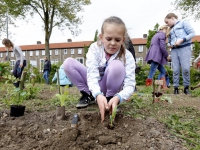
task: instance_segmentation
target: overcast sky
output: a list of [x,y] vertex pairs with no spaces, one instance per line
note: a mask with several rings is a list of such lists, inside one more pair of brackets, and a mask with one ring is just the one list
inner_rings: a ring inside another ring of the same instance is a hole
[[[67,28],[63,31],[58,30],[57,28],[53,28],[53,31],[50,39],[50,43],[55,43],[66,42],[70,37],[74,41],[93,41],[95,32],[97,29],[99,32],[102,24],[105,19],[111,16],[117,16],[121,18],[125,23],[129,34],[131,38],[142,38],[143,34],[147,34],[149,29],[153,29],[156,23],[160,25],[164,24],[164,17],[170,12],[175,12],[181,20],[181,16],[179,12],[174,11],[174,7],[170,4],[175,0],[91,0],[92,4],[84,7],[84,12],[81,13],[84,21],[82,25],[79,25],[79,27],[82,31],[79,36],[73,37]],[[18,27],[13,28],[12,26],[9,26],[9,30],[12,34],[8,36],[15,44],[22,45],[27,45],[36,44],[36,41],[41,41],[44,45],[44,32],[42,29],[42,23],[39,17],[36,14],[35,17],[31,19],[27,23],[23,21],[19,20],[16,23]],[[191,20],[190,21],[196,32],[196,35],[200,35],[200,21],[195,22],[190,18],[186,18]],[[2,35],[0,39],[3,39],[7,35]],[[3,46],[0,41],[0,46]]]

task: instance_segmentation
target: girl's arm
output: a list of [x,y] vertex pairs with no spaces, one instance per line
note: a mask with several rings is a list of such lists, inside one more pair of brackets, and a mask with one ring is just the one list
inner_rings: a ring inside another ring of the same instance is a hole
[[166,49],[166,44],[165,40],[166,42],[165,34],[161,34],[159,38],[159,42],[160,46],[159,44],[160,48],[160,49],[164,57],[167,58],[168,57],[168,53]]
[[184,21],[183,23],[183,27],[185,31],[187,34],[183,39],[183,42],[190,40],[195,36],[195,31],[194,30],[188,21]]
[[98,81],[100,80],[99,69],[98,71],[99,64],[98,59],[100,59],[100,56],[97,56],[100,50],[100,47],[95,43],[93,43],[90,47],[86,56],[86,60],[87,74],[87,81],[89,89],[92,93],[95,99],[99,94],[102,94]]
[[125,75],[123,90],[116,94],[119,98],[120,99],[120,103],[123,102],[123,101],[128,99],[133,94],[135,87],[136,83],[135,78],[135,63],[134,59],[132,55],[129,51],[126,51],[126,63],[125,67],[126,77]]
[[23,58],[23,53],[20,47],[19,46],[15,46],[16,52],[17,50],[20,55],[20,66],[23,66],[24,56]]

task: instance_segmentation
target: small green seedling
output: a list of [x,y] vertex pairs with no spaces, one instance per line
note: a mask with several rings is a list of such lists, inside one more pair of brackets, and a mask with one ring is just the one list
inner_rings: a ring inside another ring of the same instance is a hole
[[111,116],[110,114],[110,126],[113,127],[113,123],[115,119],[117,111],[117,106],[113,109],[112,114]]
[[[60,101],[59,106],[62,106],[60,107],[65,106],[65,101],[67,101],[69,96],[69,94],[68,90],[64,89],[66,90],[62,93],[61,91],[61,94],[56,94],[56,96],[59,100]],[[66,87],[64,88],[69,88],[67,87]]]

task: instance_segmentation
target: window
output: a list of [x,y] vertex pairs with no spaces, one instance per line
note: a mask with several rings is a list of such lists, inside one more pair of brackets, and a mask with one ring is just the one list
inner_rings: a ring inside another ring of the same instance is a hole
[[25,50],[24,52],[23,50],[23,55],[26,56]]
[[78,54],[82,54],[82,48],[79,48],[78,50]]
[[45,54],[45,50],[42,50],[42,54],[44,57]]
[[13,70],[15,65],[15,60],[11,60],[10,62],[11,66],[11,70]]
[[74,49],[71,49],[71,54],[74,54]]
[[143,46],[140,45],[139,48],[138,52],[143,52]]
[[67,49],[64,49],[64,54],[67,54]]
[[77,60],[82,64],[84,64],[84,58],[82,57],[77,57],[76,60]]
[[30,51],[30,56],[33,56],[33,51]]
[[52,55],[52,50],[49,50],[50,56]]
[[191,50],[193,51],[194,44],[191,44]]
[[40,59],[40,72],[42,72],[44,68],[44,59]]
[[140,58],[136,58],[136,63],[139,64],[143,65],[143,57],[138,57]]
[[51,60],[51,64],[58,64],[58,60],[57,59],[55,60]]
[[11,52],[11,57],[14,57],[14,52]]
[[35,67],[37,67],[37,61],[35,60],[30,60],[30,64]]
[[58,55],[58,49],[55,49],[55,55]]
[[0,53],[0,57],[3,57],[3,53]]
[[39,50],[36,50],[36,56],[39,56]]

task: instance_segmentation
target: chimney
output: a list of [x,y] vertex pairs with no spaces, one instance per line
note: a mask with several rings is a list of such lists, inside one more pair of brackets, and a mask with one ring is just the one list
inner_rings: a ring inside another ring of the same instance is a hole
[[41,44],[41,41],[37,41],[37,44]]
[[70,42],[72,42],[72,39],[67,39],[68,44]]
[[143,38],[146,39],[147,38],[147,34],[143,34]]

